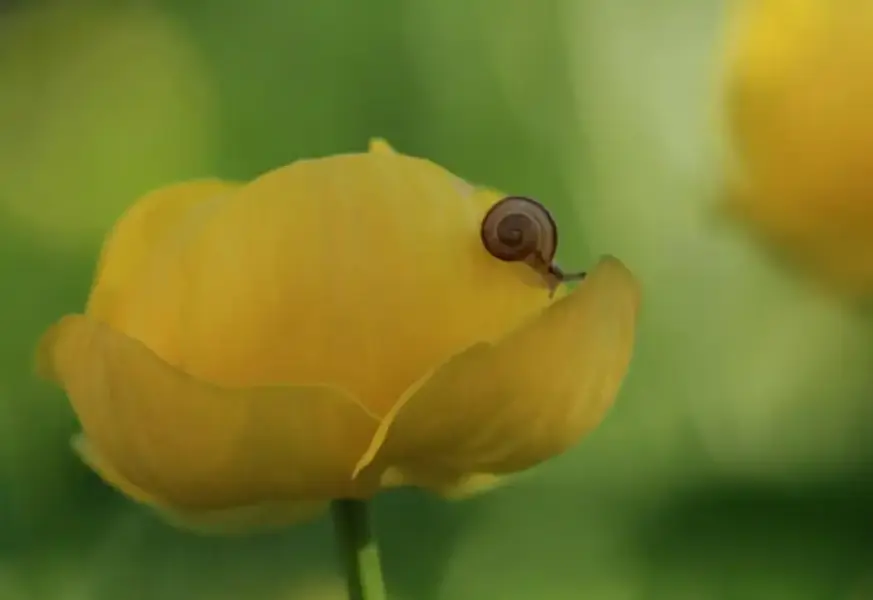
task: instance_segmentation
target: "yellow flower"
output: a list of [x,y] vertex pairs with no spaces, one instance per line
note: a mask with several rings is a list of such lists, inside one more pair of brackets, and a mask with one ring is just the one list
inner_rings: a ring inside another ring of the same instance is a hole
[[863,294],[873,292],[873,89],[873,3],[844,0],[744,0],[738,3],[728,41],[727,104],[730,129],[742,172],[734,184],[728,209],[788,258],[844,292]]
[[38,353],[39,372],[63,386],[84,430],[75,445],[85,461],[120,491],[191,526],[281,524],[307,516],[335,497],[368,498],[384,487],[415,484],[452,497],[488,485],[502,475],[526,469],[564,451],[597,424],[616,395],[631,357],[639,293],[635,279],[618,260],[605,257],[574,291],[550,289],[548,277],[537,277],[537,264],[499,260],[484,245],[481,222],[502,197],[497,192],[472,187],[431,162],[397,153],[379,140],[367,152],[294,162],[245,184],[201,180],[169,186],[144,197],[118,222],[105,244],[85,314],[66,315],[45,334]]

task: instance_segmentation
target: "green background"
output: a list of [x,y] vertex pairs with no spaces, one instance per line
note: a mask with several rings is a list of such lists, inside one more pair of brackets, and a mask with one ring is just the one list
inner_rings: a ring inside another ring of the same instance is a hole
[[400,600],[873,599],[872,330],[868,320],[778,268],[762,251],[714,216],[723,156],[717,92],[723,8],[705,0],[442,0],[298,1],[166,0],[159,2],[4,2],[0,11],[0,467],[0,599],[117,600],[338,600],[343,597],[329,523],[323,520],[275,534],[239,539],[203,538],[173,530],[108,489],[73,458],[67,443],[77,426],[61,393],[33,379],[30,354],[40,333],[57,317],[82,307],[102,235],[129,202],[144,191],[176,179],[212,174],[243,179],[298,158],[364,149],[370,136],[383,136],[403,152],[428,157],[468,179],[544,200],[562,224],[562,262],[579,266],[606,252],[618,255],[637,272],[646,290],[636,358],[620,399],[604,425],[579,447],[488,496],[453,504],[410,490],[378,498],[376,512],[391,597]]

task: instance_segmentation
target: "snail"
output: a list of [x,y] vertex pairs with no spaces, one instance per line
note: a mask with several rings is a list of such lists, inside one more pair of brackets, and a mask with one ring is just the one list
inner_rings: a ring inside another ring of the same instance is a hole
[[492,206],[486,214],[482,222],[481,233],[482,242],[487,251],[497,259],[508,262],[524,262],[541,275],[552,295],[562,282],[584,279],[585,272],[565,273],[553,262],[557,250],[558,236],[557,225],[549,211],[537,201],[531,198],[516,196],[511,196],[502,199]]

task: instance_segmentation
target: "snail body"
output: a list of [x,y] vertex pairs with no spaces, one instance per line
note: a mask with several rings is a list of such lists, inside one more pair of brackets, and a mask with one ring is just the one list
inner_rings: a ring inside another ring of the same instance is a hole
[[542,275],[549,289],[554,292],[560,283],[570,280],[583,278],[585,273],[565,274],[554,262],[558,241],[558,230],[556,222],[549,211],[539,202],[531,198],[520,196],[509,196],[499,201],[489,209],[482,221],[481,234],[482,243],[488,252],[497,259],[507,262],[523,262]]

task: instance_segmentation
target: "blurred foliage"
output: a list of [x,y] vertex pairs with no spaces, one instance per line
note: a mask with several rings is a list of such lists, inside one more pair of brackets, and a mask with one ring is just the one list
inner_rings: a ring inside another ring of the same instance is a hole
[[33,380],[29,357],[39,333],[54,319],[83,305],[101,236],[132,198],[158,184],[209,173],[242,179],[297,158],[363,149],[370,136],[384,136],[403,152],[429,157],[471,180],[543,199],[562,221],[562,262],[577,266],[606,251],[627,260],[645,283],[646,298],[637,356],[620,401],[602,428],[576,450],[488,496],[452,504],[413,492],[389,493],[376,502],[389,586],[395,598],[411,600],[522,599],[873,599],[872,467],[873,377],[869,319],[795,282],[709,211],[719,190],[718,63],[721,6],[711,1],[537,0],[314,2],[229,1],[19,2],[0,11],[0,273],[7,290],[0,301],[4,333],[0,361],[0,597],[21,599],[341,599],[330,527],[323,520],[276,534],[243,539],[204,539],[172,530],[108,490],[74,460],[66,445],[76,423],[60,393]]

